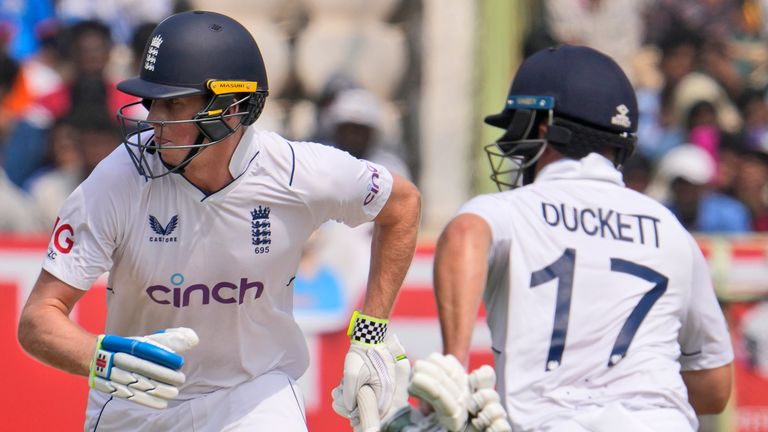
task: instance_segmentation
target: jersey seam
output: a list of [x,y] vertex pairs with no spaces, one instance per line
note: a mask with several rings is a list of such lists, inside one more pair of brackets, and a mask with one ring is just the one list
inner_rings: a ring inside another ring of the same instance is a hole
[[295,170],[295,152],[291,143],[292,142],[286,141],[291,151],[292,161],[292,165],[290,177],[289,182],[289,186],[292,186]]

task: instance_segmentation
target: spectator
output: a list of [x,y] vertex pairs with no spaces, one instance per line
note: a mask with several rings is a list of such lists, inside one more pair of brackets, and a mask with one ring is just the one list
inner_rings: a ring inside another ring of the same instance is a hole
[[[3,52],[0,51],[0,107],[2,105],[12,88],[18,74],[18,64],[9,56]],[[0,147],[1,147],[8,130],[10,123],[8,116],[4,115],[2,108],[0,108]]]
[[406,178],[410,178],[409,170],[403,160],[391,149],[387,148],[382,138],[383,134],[383,115],[381,103],[374,95],[363,89],[351,89],[340,92],[328,109],[328,119],[333,135],[332,145],[349,153],[356,158],[362,158],[383,165],[391,171]]
[[738,107],[743,117],[745,132],[748,141],[747,144],[751,147],[757,147],[768,144],[768,106],[765,99],[766,95],[763,89],[747,88],[738,100]]
[[329,119],[329,109],[338,95],[344,91],[359,88],[359,87],[352,77],[344,73],[336,73],[331,76],[326,83],[322,91],[315,101],[315,119],[314,132],[311,141],[328,144],[333,141],[334,128]]
[[155,0],[151,1],[129,0],[57,0],[57,12],[62,19],[72,22],[87,20],[96,20],[108,24],[109,28],[113,29],[116,42],[122,44],[128,44],[137,27],[142,23],[147,21],[158,22],[169,16],[173,12],[177,3],[184,3],[177,0]]
[[630,63],[639,50],[644,36],[643,11],[649,0],[549,0],[545,1],[548,24],[553,36],[562,43],[590,46],[613,57],[629,76],[630,80],[633,80]]
[[81,107],[85,105],[91,105],[110,116],[122,106],[135,100],[135,99],[117,90],[116,84],[111,78],[106,76],[106,69],[109,59],[112,46],[111,34],[109,28],[97,21],[83,21],[74,25],[70,30],[71,34],[70,57],[73,63],[73,78],[70,82],[71,107]]
[[647,189],[650,183],[652,166],[649,160],[641,155],[636,153],[629,158],[623,165],[622,169],[625,186],[631,189],[642,193]]
[[715,162],[705,150],[693,144],[684,144],[673,149],[664,156],[659,165],[649,190],[648,194],[665,204],[677,217],[687,230],[704,233],[745,233],[751,230],[751,222],[747,208],[739,201],[712,190],[710,185],[715,177]]
[[75,112],[65,121],[60,122],[52,129],[50,142],[52,166],[42,174],[31,180],[28,189],[47,221],[53,223],[64,201],[92,171],[98,163],[113,151],[120,143],[119,128],[105,115],[100,110],[86,107]]
[[[2,200],[2,205],[0,205],[0,232],[38,232],[47,228],[45,224],[39,216],[37,209],[28,197],[14,184],[9,180],[4,171],[0,167],[0,200]],[[50,225],[47,226],[50,230]]]
[[19,72],[7,96],[0,106],[0,133],[7,132],[4,150],[4,167],[9,179],[20,187],[41,165],[46,153],[46,132],[58,118],[63,117],[69,109],[69,100],[64,78],[62,74],[64,59],[61,52],[62,40],[61,31],[57,25],[51,25],[38,28],[39,49],[35,55],[27,58],[20,66]]
[[752,227],[754,231],[763,232],[768,232],[768,152],[759,148],[755,148],[746,152],[742,156],[741,165],[736,177],[736,183],[735,188],[736,196],[745,204],[751,213],[752,221]]
[[82,173],[82,158],[78,149],[78,141],[77,130],[70,120],[61,120],[54,125],[49,134],[48,146],[49,152],[49,163],[30,178],[26,184],[25,188],[36,204],[42,218],[52,226],[65,199],[79,184],[83,180]]
[[684,77],[695,70],[698,51],[701,42],[698,36],[682,27],[673,27],[659,43],[660,58],[659,63],[659,70],[663,83],[660,89],[648,88],[641,88],[638,92],[638,101],[640,112],[638,131],[638,152],[654,162],[658,161],[665,153],[685,140],[680,123],[679,113],[674,109],[675,95],[677,85]]
[[[728,196],[735,198],[737,197],[737,179],[738,175],[741,170],[743,155],[746,151],[745,145],[743,141],[739,139],[725,139],[720,143],[719,154],[719,159],[717,177],[714,183],[716,190]],[[737,138],[734,136],[726,136],[723,138]]]

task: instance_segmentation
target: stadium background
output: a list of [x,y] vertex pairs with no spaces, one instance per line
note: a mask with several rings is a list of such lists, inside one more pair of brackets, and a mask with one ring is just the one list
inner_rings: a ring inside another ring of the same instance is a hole
[[[155,22],[175,10],[204,9],[230,14],[249,28],[263,51],[270,80],[271,94],[259,126],[298,140],[318,140],[333,145],[333,127],[346,121],[363,125],[376,131],[368,152],[414,180],[423,193],[424,213],[420,245],[393,314],[393,328],[415,360],[441,348],[431,285],[431,269],[435,238],[461,203],[475,193],[493,191],[482,146],[493,141],[499,132],[481,124],[482,117],[501,108],[509,81],[526,52],[557,39],[592,45],[618,58],[643,97],[654,96],[663,103],[670,78],[661,67],[669,43],[663,32],[685,21],[694,35],[712,35],[725,45],[726,63],[738,66],[737,76],[723,72],[723,60],[707,49],[694,69],[711,79],[692,83],[669,104],[684,112],[703,100],[716,108],[717,126],[724,132],[761,131],[738,97],[752,88],[764,92],[767,76],[765,2],[742,0],[676,1],[654,0],[220,0],[174,1],[92,0],[5,0],[0,7],[0,34],[7,56],[19,69],[10,76],[11,63],[2,62],[0,151],[3,168],[0,195],[0,342],[5,347],[0,362],[7,390],[0,394],[5,429],[31,431],[81,429],[87,381],[43,366],[22,352],[15,337],[19,311],[38,273],[56,210],[45,209],[67,196],[60,190],[45,189],[33,180],[63,167],[43,157],[51,145],[45,135],[69,115],[50,103],[60,96],[51,86],[66,86],[67,75],[42,83],[34,67],[52,34],[84,20],[96,20],[111,27],[111,56],[102,76],[107,83],[136,72],[131,42],[142,22]],[[306,250],[297,286],[297,316],[308,337],[313,364],[301,381],[307,401],[310,430],[347,430],[347,425],[330,409],[330,389],[337,383],[347,342],[343,332],[349,314],[359,303],[365,281],[369,227],[349,230],[338,225],[321,228]],[[725,415],[703,419],[702,431],[768,431],[768,376],[762,375],[741,336],[741,320],[768,294],[768,244],[760,210],[738,186],[728,193],[749,207],[754,224],[739,233],[698,232],[697,237],[710,262],[716,286],[731,326],[736,354],[736,390]],[[101,331],[104,318],[104,284],[100,281],[74,310],[73,319],[93,332]],[[649,181],[658,179],[665,151],[641,136],[642,169],[632,172]],[[480,314],[474,339],[472,364],[492,363],[487,329]],[[726,165],[714,149],[715,169],[705,185],[717,190]],[[700,166],[678,162],[668,177],[699,175]],[[759,139],[742,153],[748,158],[768,152]],[[84,140],[89,128],[73,121],[85,153],[94,150]],[[658,107],[641,113],[649,125],[664,112]],[[659,139],[662,127],[647,127],[648,135]],[[697,135],[690,133],[674,145],[695,141]],[[768,174],[758,190],[768,190]],[[65,51],[56,62],[70,62]],[[768,128],[768,115],[759,126]]]

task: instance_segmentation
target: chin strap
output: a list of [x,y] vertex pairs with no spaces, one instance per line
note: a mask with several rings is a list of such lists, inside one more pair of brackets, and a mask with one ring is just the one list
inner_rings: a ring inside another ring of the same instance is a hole
[[205,136],[200,132],[195,142],[196,147],[190,148],[185,159],[178,165],[174,166],[167,163],[160,157],[161,161],[166,168],[172,173],[177,174],[183,174],[186,167],[199,152],[203,148],[198,146],[204,142]]

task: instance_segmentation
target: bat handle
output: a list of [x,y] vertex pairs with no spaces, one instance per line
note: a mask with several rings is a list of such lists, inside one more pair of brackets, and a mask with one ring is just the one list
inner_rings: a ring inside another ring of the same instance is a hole
[[380,423],[380,419],[378,411],[378,405],[374,391],[369,385],[363,385],[360,389],[357,395],[357,401],[361,424],[363,432],[379,432],[381,427]]

